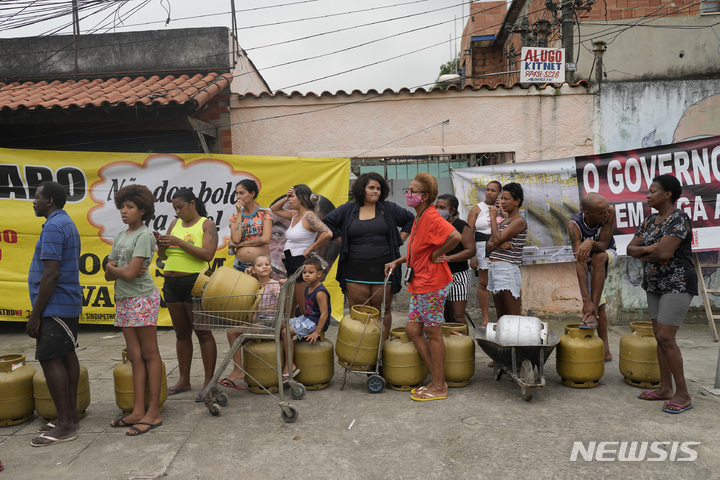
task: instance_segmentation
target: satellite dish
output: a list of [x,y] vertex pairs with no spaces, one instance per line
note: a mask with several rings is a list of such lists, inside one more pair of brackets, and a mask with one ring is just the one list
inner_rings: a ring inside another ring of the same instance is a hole
[[461,81],[461,76],[457,74],[443,74],[445,75],[441,75],[438,79],[438,83],[451,84],[459,84]]

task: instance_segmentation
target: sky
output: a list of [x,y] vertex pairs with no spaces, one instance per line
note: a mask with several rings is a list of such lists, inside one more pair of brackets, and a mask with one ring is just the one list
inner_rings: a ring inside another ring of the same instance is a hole
[[[328,92],[376,89],[431,88],[437,78],[441,65],[451,60],[459,49],[461,35],[470,6],[460,0],[365,0],[361,2],[346,0],[235,0],[239,43],[273,91]],[[80,33],[104,33],[214,26],[232,26],[231,0],[77,0],[88,9],[80,11]],[[27,37],[52,33],[71,34],[70,0],[2,0],[0,7],[0,37]],[[46,18],[57,14],[55,20]]]

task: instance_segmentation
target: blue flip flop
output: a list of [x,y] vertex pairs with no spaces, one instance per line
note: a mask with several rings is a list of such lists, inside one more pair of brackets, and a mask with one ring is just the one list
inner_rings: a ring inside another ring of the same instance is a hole
[[168,396],[171,396],[179,394],[190,390],[189,388],[185,389],[181,388],[170,387],[166,390],[168,391]]
[[677,410],[669,409],[665,407],[662,408],[663,411],[672,414],[677,414],[682,413],[694,407],[694,402],[692,402],[688,405],[684,407],[681,405],[673,403],[670,403],[669,401],[664,404],[667,405],[678,407],[682,407],[681,408]]

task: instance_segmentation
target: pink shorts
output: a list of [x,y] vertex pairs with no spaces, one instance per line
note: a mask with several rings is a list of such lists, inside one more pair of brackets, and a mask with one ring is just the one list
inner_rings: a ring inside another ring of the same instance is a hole
[[116,299],[116,312],[114,325],[117,327],[134,327],[157,326],[158,316],[160,305],[160,295],[157,289],[151,295],[119,299]]
[[408,322],[422,322],[425,327],[430,327],[439,325],[444,320],[444,308],[446,300],[452,286],[452,282],[437,291],[420,294],[412,294],[409,306],[408,318]]

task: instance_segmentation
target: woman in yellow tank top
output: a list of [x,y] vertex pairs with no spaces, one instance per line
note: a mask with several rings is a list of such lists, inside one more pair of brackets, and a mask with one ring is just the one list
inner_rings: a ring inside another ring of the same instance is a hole
[[[193,349],[192,337],[193,327],[193,307],[191,291],[199,273],[215,255],[218,243],[218,235],[215,223],[205,217],[207,213],[204,204],[187,188],[181,188],[172,196],[172,204],[178,218],[170,224],[167,235],[159,236],[157,240],[159,258],[165,261],[163,294],[171,317],[176,336],[176,348],[180,378],[168,391],[169,395],[177,394],[191,389],[190,372]],[[199,341],[205,376],[203,390],[212,378],[215,367],[217,355],[216,342],[210,330],[194,330]],[[196,400],[202,401],[201,394]]]

